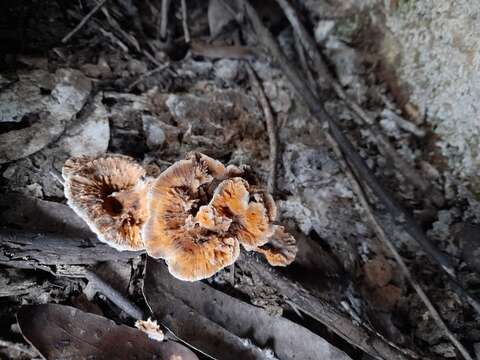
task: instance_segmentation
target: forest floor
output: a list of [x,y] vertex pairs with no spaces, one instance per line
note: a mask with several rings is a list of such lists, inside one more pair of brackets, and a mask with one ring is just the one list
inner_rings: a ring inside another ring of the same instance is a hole
[[[437,136],[410,104],[400,101],[374,44],[379,35],[366,25],[353,31],[339,8],[321,18],[313,11],[315,0],[298,5],[299,18],[318,46],[327,67],[321,70],[312,58],[304,39],[297,35],[276,1],[264,1],[256,9],[288,60],[283,66],[249,11],[232,4],[226,8],[221,0],[187,1],[186,12],[181,2],[112,0],[67,2],[57,1],[7,2],[2,6],[0,65],[0,358],[23,359],[58,357],[70,358],[149,357],[158,350],[127,328],[102,322],[107,318],[132,327],[136,319],[150,316],[161,324],[169,345],[182,343],[200,358],[279,359],[457,358],[480,357],[480,307],[474,298],[480,288],[479,229],[480,204],[468,185],[456,178],[436,146]],[[279,270],[268,267],[261,258],[243,251],[238,262],[202,282],[189,284],[172,278],[161,264],[141,253],[119,252],[98,241],[88,228],[66,204],[60,173],[65,160],[72,156],[117,153],[132,156],[146,168],[149,176],[156,176],[191,151],[200,151],[226,164],[249,165],[266,184],[275,180],[274,195],[279,211],[279,222],[295,235],[299,249],[295,263]],[[388,191],[379,193],[333,132],[330,136],[328,121],[319,121],[308,92],[321,104],[367,166],[363,168]],[[119,355],[104,344],[89,347],[98,330],[108,328],[132,348]],[[440,315],[427,308],[415,288],[418,284]],[[304,81],[304,92],[292,84],[291,67]],[[51,304],[67,305],[81,311],[77,316]],[[273,115],[274,130],[267,128],[268,107]],[[406,267],[400,266],[388,243],[393,245]],[[188,350],[160,348],[161,355]],[[273,154],[270,144],[276,137],[279,145]],[[22,306],[50,304],[30,311]],[[67,322],[67,337],[58,329]],[[88,20],[77,31],[70,33],[84,19]]]

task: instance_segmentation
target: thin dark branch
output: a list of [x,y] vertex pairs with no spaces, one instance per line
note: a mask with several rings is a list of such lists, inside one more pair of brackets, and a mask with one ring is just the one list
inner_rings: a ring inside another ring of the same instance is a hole
[[128,91],[131,91],[134,87],[142,82],[149,77],[155,74],[163,71],[169,67],[170,65],[168,62],[167,64],[161,65],[143,74],[136,80],[131,83],[128,87]]
[[171,1],[169,0],[162,0],[161,7],[161,14],[160,35],[160,39],[165,40],[167,36],[168,22],[168,17],[169,9]]
[[106,296],[107,298],[122,310],[133,318],[138,320],[139,319],[144,319],[145,314],[140,308],[131,302],[119,292],[116,290],[97,275],[97,274],[90,270],[85,270],[85,276],[92,285],[94,289]]
[[236,45],[230,46],[225,46],[213,45],[193,40],[191,44],[190,49],[192,55],[215,59],[221,58],[222,59],[228,58],[233,59],[239,59],[248,60],[253,58],[256,56],[255,49],[249,47]]
[[188,14],[186,0],[181,0],[182,20],[182,24],[184,33],[185,41],[186,43],[190,43],[190,35],[188,25]]
[[276,186],[277,169],[278,151],[278,146],[276,124],[269,102],[259,81],[253,69],[249,63],[245,62],[246,67],[252,87],[262,107],[264,113],[267,130],[269,141],[269,176],[267,186],[268,192],[272,194],[275,192]]
[[308,80],[308,84],[312,93],[316,96],[318,96],[317,83],[313,76],[312,71],[311,71],[305,54],[305,50],[298,35],[294,31],[294,44],[301,67],[303,71],[306,75]]
[[78,25],[61,40],[62,43],[65,43],[81,29],[88,21],[100,8],[104,6],[107,0],[102,0],[82,19]]

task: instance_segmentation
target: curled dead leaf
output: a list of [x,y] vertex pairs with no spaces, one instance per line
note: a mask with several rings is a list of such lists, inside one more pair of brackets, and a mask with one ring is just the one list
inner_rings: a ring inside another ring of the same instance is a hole
[[151,339],[139,330],[123,325],[117,325],[113,321],[100,316],[84,312],[69,306],[54,304],[44,304],[46,305],[22,306],[17,315],[17,320],[24,338],[39,351],[41,355],[47,359],[148,359],[156,358],[165,359],[170,359],[176,356],[184,360],[198,360],[197,356],[185,346],[172,341],[159,342]]

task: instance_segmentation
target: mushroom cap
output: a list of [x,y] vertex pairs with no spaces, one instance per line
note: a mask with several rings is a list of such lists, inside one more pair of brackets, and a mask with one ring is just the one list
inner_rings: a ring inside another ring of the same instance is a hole
[[[268,237],[271,233],[270,219],[268,210],[264,205],[262,196],[251,196],[249,189],[249,185],[246,180],[238,177],[225,180],[218,185],[211,201],[211,206],[215,208],[221,216],[230,217],[234,219],[229,231],[232,236],[236,237],[245,248],[247,250],[254,250],[259,246],[263,245],[268,241]],[[261,199],[263,201],[256,201]]]
[[141,232],[142,226],[148,216],[146,202],[148,183],[144,178],[145,170],[130,157],[121,155],[108,154],[100,157],[83,156],[70,158],[66,161],[62,170],[62,175],[65,180],[65,195],[68,201],[68,205],[84,220],[97,235],[100,240],[120,250],[139,250],[144,248]]
[[[165,259],[171,274],[182,280],[194,281],[210,277],[221,269],[233,263],[239,255],[239,243],[248,251],[258,251],[263,253],[271,264],[285,265],[294,259],[296,252],[295,239],[280,227],[273,225],[277,212],[273,198],[266,192],[249,184],[244,177],[248,177],[247,168],[232,166],[226,167],[219,162],[200,153],[189,153],[185,159],[174,164],[165,171],[152,183],[147,197],[149,217],[143,228],[143,236],[147,253],[153,257]],[[271,237],[275,232],[276,238]]]
[[207,170],[209,174],[215,178],[220,179],[224,177],[226,173],[227,169],[221,162],[210,157],[204,154],[197,152],[189,152],[186,156],[186,160],[191,160],[198,164],[202,164],[203,167]]
[[184,233],[185,236],[177,239],[176,245],[178,250],[174,255],[166,259],[169,271],[172,275],[181,280],[188,281],[195,281],[211,277],[221,269],[234,263],[238,257],[240,252],[239,244],[237,240],[231,237],[213,236],[209,234],[203,235],[205,242],[201,242],[202,237],[201,233],[195,237],[188,233]]
[[213,174],[220,176],[223,171],[216,162],[212,164],[212,159],[201,154],[195,153],[171,166],[166,170],[153,182],[148,195],[148,204],[150,216],[144,226],[143,231],[147,253],[153,257],[166,259],[170,273],[181,280],[195,281],[209,277],[221,269],[233,263],[239,255],[239,245],[237,240],[229,236],[222,230],[226,225],[215,228],[215,219],[208,219],[215,213],[207,209],[200,210],[198,203],[203,195],[201,187],[210,184],[214,179]]
[[258,247],[255,251],[262,253],[270,265],[275,266],[286,266],[292,263],[296,256],[298,250],[295,238],[290,234],[286,232],[283,226],[275,225],[273,234],[265,245]]

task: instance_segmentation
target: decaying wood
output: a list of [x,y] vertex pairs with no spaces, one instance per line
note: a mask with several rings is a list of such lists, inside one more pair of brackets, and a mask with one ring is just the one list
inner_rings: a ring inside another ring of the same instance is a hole
[[113,260],[127,260],[139,255],[139,252],[120,252],[99,241],[84,222],[66,205],[34,198],[18,194],[12,193],[3,195],[0,199],[0,263],[14,267],[29,268],[40,268],[50,271],[50,266],[67,265],[94,264],[100,261]]
[[3,194],[0,198],[0,226],[27,230],[33,232],[53,233],[59,236],[72,237],[76,237],[86,239],[96,239],[95,234],[90,230],[88,226],[69,206],[59,203],[40,199],[16,193]]
[[0,264],[4,264],[12,267],[27,268],[40,268],[50,271],[50,266],[54,266],[82,264],[94,264],[100,261],[113,260],[127,260],[139,255],[139,252],[130,252],[128,251],[120,252],[105,244],[99,242],[98,240],[78,237],[68,237],[52,233],[44,233],[4,228],[0,228]]

